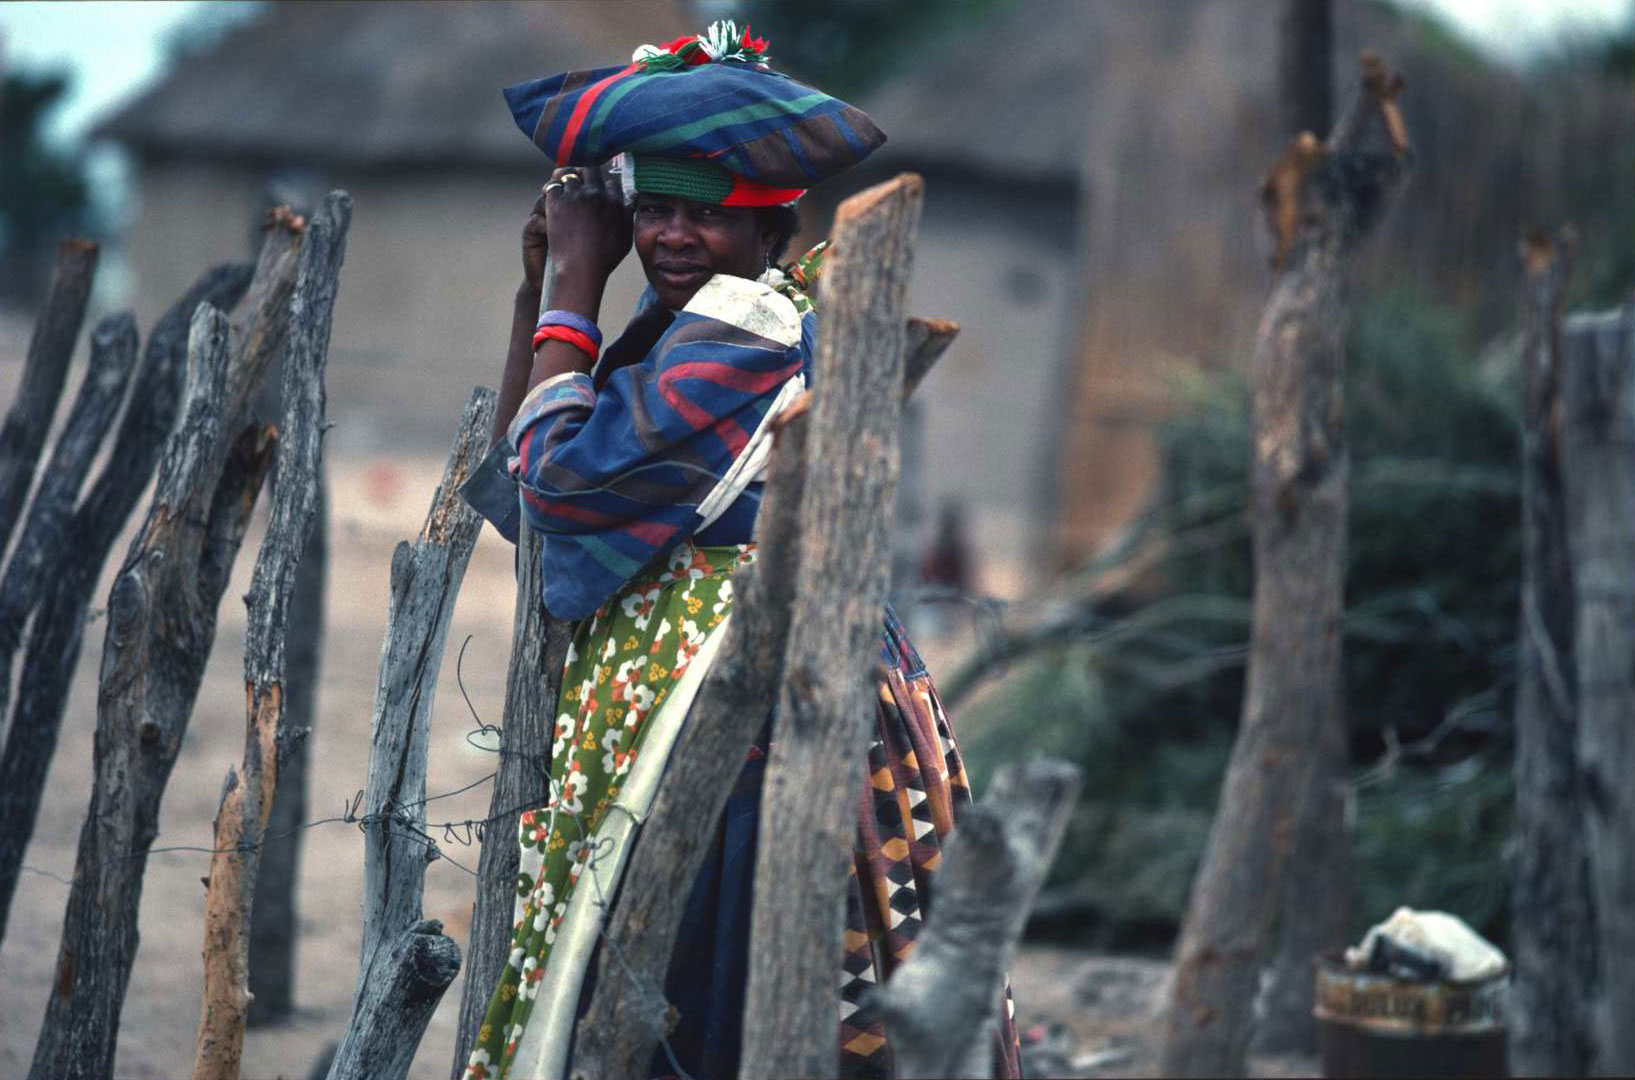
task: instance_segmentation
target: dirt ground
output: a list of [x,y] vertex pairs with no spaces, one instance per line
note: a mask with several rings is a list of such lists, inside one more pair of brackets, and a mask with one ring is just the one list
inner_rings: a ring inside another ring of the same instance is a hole
[[[189,1075],[199,1017],[203,899],[212,819],[223,776],[242,751],[244,724],[242,661],[245,615],[242,601],[261,536],[259,523],[241,553],[190,729],[163,805],[160,837],[148,867],[140,921],[141,943],[123,1015],[117,1060],[118,1077],[162,1078]],[[417,532],[440,473],[446,446],[386,450],[345,437],[373,422],[389,428],[390,414],[342,373],[331,384],[331,415],[341,422],[328,452],[333,499],[327,633],[314,743],[309,804],[311,818],[337,816],[366,780],[369,729],[393,546]],[[28,1068],[51,980],[77,838],[89,796],[96,685],[105,621],[94,612],[40,816],[0,954],[0,1077],[22,1077]],[[1168,968],[1162,961],[1027,946],[1012,969],[1018,1017],[1040,1075],[1155,1076],[1154,1012]],[[300,876],[297,1017],[281,1026],[251,1030],[245,1042],[244,1076],[302,1078],[347,1023],[359,952],[362,835],[337,821],[305,830]],[[434,710],[428,782],[432,793],[454,791],[488,776],[493,756],[466,740],[479,721],[500,721],[513,601],[512,549],[489,529],[478,544],[458,600]],[[461,843],[465,830],[433,828],[449,858],[428,867],[424,908],[463,946],[468,935],[477,851]],[[415,1078],[448,1076],[461,981],[454,983],[434,1017],[412,1069]],[[433,822],[461,823],[485,815],[489,791],[481,785],[431,804]],[[1262,1075],[1310,1073],[1313,1062],[1256,1062]],[[20,364],[0,363],[0,398],[10,399]],[[952,646],[926,642],[928,658],[948,662]],[[470,709],[456,686],[456,663],[465,642],[460,672]],[[110,561],[115,567],[128,542],[122,539]],[[449,433],[460,406],[451,402]]]

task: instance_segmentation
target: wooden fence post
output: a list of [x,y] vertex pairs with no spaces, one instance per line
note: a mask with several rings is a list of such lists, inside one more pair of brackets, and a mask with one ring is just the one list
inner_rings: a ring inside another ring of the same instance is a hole
[[[67,240],[60,245],[54,276],[29,344],[21,385],[0,431],[0,555],[3,555],[22,510],[42,448],[58,404],[83,319],[99,255],[99,246],[87,240]],[[5,710],[0,697],[0,714]]]
[[1569,318],[1564,332],[1565,486],[1576,612],[1574,641],[1578,681],[1578,772],[1599,943],[1601,986],[1598,1073],[1611,1076],[1635,1074],[1635,888],[1635,794],[1628,783],[1635,774],[1635,524],[1635,302],[1613,312]]
[[1063,761],[1040,759],[1006,766],[996,773],[981,804],[965,810],[951,838],[937,882],[936,903],[911,955],[883,986],[864,1001],[862,1011],[884,1020],[891,1034],[897,1076],[904,1078],[990,1078],[994,1072],[996,1023],[1005,988],[1006,972],[1038,892],[1064,834],[1082,781],[1081,769]]
[[345,192],[331,192],[305,231],[290,305],[283,375],[283,412],[277,468],[279,480],[246,602],[249,613],[244,655],[248,727],[241,769],[229,769],[215,823],[211,868],[206,891],[203,1000],[194,1071],[195,1079],[234,1080],[239,1072],[248,988],[248,931],[262,839],[274,797],[280,759],[289,752],[290,736],[283,714],[284,623],[295,574],[314,516],[324,417],[324,376],[339,275],[351,213],[351,199]]
[[[90,366],[29,507],[27,519],[0,583],[0,716],[4,715],[11,675],[11,661],[29,616],[44,592],[42,585],[55,579],[68,553],[67,542],[76,496],[119,406],[137,356],[138,338],[134,320],[126,313],[105,318],[92,334]],[[0,937],[7,922],[24,854],[35,824],[43,791],[44,770],[56,740],[32,738],[26,727],[23,734],[8,739],[0,759]]]
[[1523,565],[1519,621],[1514,755],[1516,824],[1511,863],[1512,957],[1514,969],[1507,1028],[1513,1075],[1589,1076],[1596,1050],[1591,1005],[1597,981],[1597,941],[1578,770],[1578,675],[1574,644],[1574,581],[1568,547],[1563,450],[1561,315],[1570,268],[1570,242],[1535,232],[1524,241],[1522,251],[1525,290],[1522,301],[1523,471]]
[[435,920],[423,920],[422,901],[426,865],[437,857],[437,847],[425,834],[425,784],[430,724],[436,683],[459,588],[483,520],[460,499],[459,487],[483,459],[495,406],[494,392],[479,387],[469,400],[439,488],[417,541],[400,543],[393,556],[391,603],[372,724],[372,753],[363,809],[366,841],[362,948],[352,1020],[329,1070],[330,1080],[399,1080],[406,1075],[430,1016],[460,967],[460,950]]
[[[1251,476],[1255,578],[1251,655],[1242,718],[1203,863],[1198,871],[1178,944],[1173,996],[1166,1018],[1161,1071],[1166,1076],[1242,1076],[1261,964],[1289,850],[1308,808],[1325,727],[1339,723],[1340,633],[1349,461],[1343,426],[1343,339],[1352,256],[1406,180],[1411,154],[1395,97],[1400,85],[1375,57],[1364,54],[1359,94],[1324,145],[1308,134],[1297,138],[1264,185],[1263,204],[1277,241],[1275,285],[1259,326],[1252,369],[1255,435]],[[1369,120],[1377,112],[1388,136],[1389,153],[1366,153],[1360,144]]]
[[816,368],[824,374],[811,414],[808,463],[801,518],[797,590],[774,734],[779,749],[767,765],[756,867],[742,1073],[747,1076],[834,1076],[838,1063],[836,971],[843,953],[844,897],[856,802],[857,762],[862,760],[873,709],[872,680],[890,564],[889,519],[896,477],[896,437],[903,369],[903,307],[924,186],[917,175],[905,174],[842,202],[834,221],[835,256],[827,274]]
[[[298,827],[307,819],[307,767],[310,758],[321,669],[325,598],[327,593],[329,498],[325,471],[319,467],[316,515],[297,571],[288,614],[284,709],[293,738],[288,760],[282,763],[277,795],[267,826],[268,843],[264,846],[251,922],[249,984],[252,1000],[246,1023],[251,1027],[279,1022],[294,1013],[296,939],[298,935],[297,876],[305,832]],[[252,293],[247,308],[286,314],[294,286],[305,219],[280,205],[267,212],[268,227],[290,239],[281,249],[263,248],[262,263],[277,259],[283,272],[266,274],[267,289]],[[257,349],[270,360],[242,404],[246,411],[258,416],[280,416],[282,373],[278,358],[289,327],[287,317],[263,319],[270,348]]]
[[298,874],[309,801],[307,781],[321,678],[328,572],[329,489],[324,470],[319,470],[317,503],[311,532],[296,573],[288,618],[285,711],[293,742],[281,772],[277,795],[269,818],[251,923],[249,986],[252,1000],[246,1023],[251,1027],[276,1023],[292,1015],[295,1009],[296,949],[298,935]]

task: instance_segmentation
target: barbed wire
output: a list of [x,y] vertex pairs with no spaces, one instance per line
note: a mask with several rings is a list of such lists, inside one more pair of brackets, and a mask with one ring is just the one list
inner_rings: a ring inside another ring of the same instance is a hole
[[[478,818],[417,824],[410,813],[431,803],[463,794],[497,779],[499,770],[459,787],[398,805],[389,800],[377,811],[359,813],[368,793],[360,788],[344,803],[340,814],[308,821],[225,849],[192,845],[167,845],[108,856],[103,865],[154,855],[175,853],[244,854],[305,831],[333,824],[356,824],[361,833],[373,828],[422,844],[427,862],[445,861],[479,881],[480,875],[443,851],[432,833],[438,831],[446,844],[468,847],[487,842],[488,827],[541,805],[537,798]],[[585,853],[579,877],[588,871],[594,888],[598,938],[633,989],[645,1014],[655,1009],[673,1010],[660,984],[631,965],[618,944],[606,931],[612,904],[595,872],[612,852],[612,839],[589,837],[581,814],[565,813]],[[475,725],[464,734],[464,741],[477,751],[525,760],[547,783],[548,829],[556,826],[561,784],[549,775],[549,755],[505,748],[503,727],[482,720],[463,682],[464,653],[475,635],[467,634],[456,658],[456,685]],[[656,1038],[678,1080],[694,1080],[677,1059],[669,1039],[661,1031]],[[24,863],[19,870],[74,888],[72,879]],[[607,808],[628,814],[637,825],[641,822],[626,808],[614,803]],[[486,746],[479,739],[492,736],[498,744]]]

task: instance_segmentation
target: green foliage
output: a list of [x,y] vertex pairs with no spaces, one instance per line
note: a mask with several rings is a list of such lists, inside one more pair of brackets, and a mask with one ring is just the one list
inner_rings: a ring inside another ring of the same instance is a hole
[[[1406,741],[1427,736],[1452,706],[1494,685],[1508,685],[1519,571],[1519,437],[1512,385],[1490,386],[1484,379],[1473,343],[1460,316],[1396,292],[1370,301],[1358,312],[1348,338],[1346,394],[1352,474],[1346,581],[1346,701],[1358,751],[1368,755],[1382,748],[1387,727]],[[1248,393],[1240,377],[1200,387],[1194,407],[1159,432],[1164,469],[1161,528],[1174,538],[1220,528],[1246,504],[1249,449]],[[1239,530],[1229,542],[1170,560],[1164,590],[1178,594],[1223,594],[1248,599],[1253,582],[1247,531]],[[1192,707],[1213,722],[1237,715],[1242,673],[1225,673],[1175,691],[1174,699],[1127,697],[1135,714]]]
[[[1503,930],[1504,875],[1497,851],[1509,830],[1507,736],[1520,563],[1518,391],[1513,377],[1479,354],[1464,318],[1399,292],[1363,303],[1349,331],[1346,389],[1352,472],[1346,589],[1345,702],[1357,765],[1370,765],[1398,743],[1418,746],[1358,799],[1359,915],[1378,920],[1401,903],[1447,908],[1492,931]],[[1162,485],[1146,527],[1167,555],[1106,611],[1110,626],[1131,626],[1130,633],[1104,632],[1028,664],[966,711],[967,756],[979,782],[993,762],[1033,752],[1067,756],[1086,768],[1086,797],[1051,882],[1098,913],[1102,923],[1085,929],[1104,944],[1150,939],[1156,920],[1172,931],[1183,911],[1191,874],[1201,857],[1240,710],[1253,569],[1245,517],[1250,436],[1247,384],[1239,375],[1183,386],[1189,406],[1159,431]]]
[[38,74],[15,72],[7,74],[0,89],[0,160],[6,164],[0,171],[0,244],[13,251],[34,252],[89,226],[89,192],[83,164],[78,155],[50,147],[41,136],[45,121],[69,88],[68,76],[58,73]]
[[1475,756],[1443,770],[1399,769],[1381,777],[1379,784],[1361,783],[1357,797],[1357,827],[1354,839],[1358,892],[1354,921],[1358,930],[1387,918],[1399,905],[1455,912],[1492,940],[1503,943],[1508,937],[1509,874],[1504,863],[1503,842],[1514,829],[1514,778],[1505,754]]

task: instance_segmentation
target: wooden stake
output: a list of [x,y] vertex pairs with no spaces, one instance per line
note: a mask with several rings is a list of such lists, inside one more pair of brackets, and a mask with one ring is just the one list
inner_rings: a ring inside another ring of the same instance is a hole
[[[138,344],[135,322],[127,313],[106,318],[92,334],[90,366],[29,507],[27,520],[0,582],[0,716],[4,715],[9,699],[11,664],[29,615],[47,593],[41,583],[57,580],[72,551],[67,541],[77,494],[119,406],[137,356]],[[25,850],[36,821],[47,769],[55,747],[55,727],[47,731],[13,725],[0,758],[0,938],[6,925]]]
[[[58,956],[56,983],[38,1039],[30,1076],[37,1079],[111,1076],[121,1011],[138,940],[136,932],[146,855],[157,834],[161,798],[181,745],[214,635],[219,600],[271,457],[271,432],[245,431],[219,477],[211,470],[220,433],[228,325],[203,296],[233,302],[249,284],[249,267],[219,267],[206,274],[154,329],[113,456],[75,515],[70,534],[75,552],[35,619],[11,733],[44,732],[54,739],[79,647],[85,607],[103,559],[161,449],[165,452],[147,519],[130,547],[111,593],[98,696],[93,789],[79,844]],[[169,435],[178,402],[184,407],[182,425]],[[168,380],[187,372],[185,393]],[[192,303],[191,322],[180,316]]]
[[436,684],[459,588],[483,521],[459,496],[460,485],[483,461],[495,406],[494,392],[478,387],[469,400],[440,485],[418,539],[399,544],[393,556],[391,601],[371,730],[371,758],[364,802],[365,858],[362,949],[351,1022],[329,1070],[330,1080],[399,1080],[407,1074],[428,1020],[460,966],[460,950],[435,920],[423,920],[422,899],[427,864],[437,858],[437,847],[424,835],[427,755]]
[[83,319],[99,256],[99,247],[88,240],[67,240],[60,246],[54,276],[31,338],[19,391],[0,430],[0,555],[4,552],[23,508],[38,459],[57,407]]
[[1635,764],[1635,524],[1635,302],[1608,313],[1570,317],[1563,336],[1564,480],[1576,611],[1574,636],[1578,695],[1578,781],[1599,949],[1600,984],[1598,1076],[1635,1075],[1635,926],[1635,794],[1628,786]]
[[1507,1027],[1511,1068],[1515,1075],[1589,1076],[1596,1052],[1591,1006],[1597,981],[1597,942],[1578,769],[1578,676],[1574,638],[1575,600],[1568,545],[1563,462],[1561,319],[1572,249],[1569,238],[1533,233],[1522,243],[1523,523],[1524,560],[1522,573],[1515,715],[1516,830],[1512,860],[1512,1006]]
[[745,1076],[830,1076],[838,1069],[836,972],[843,953],[844,898],[853,836],[859,762],[865,758],[866,732],[874,714],[872,673],[878,657],[881,613],[890,565],[889,520],[896,479],[897,422],[903,373],[903,307],[923,192],[919,176],[905,174],[845,201],[835,215],[836,254],[827,275],[816,368],[824,374],[810,418],[810,448],[801,513],[797,590],[773,737],[779,746],[766,771],[757,857],[742,1071]]
[[239,1073],[248,991],[248,927],[263,837],[276,786],[280,756],[288,751],[290,733],[283,728],[282,691],[285,617],[296,571],[315,515],[325,396],[323,381],[339,275],[352,201],[343,191],[328,195],[302,241],[299,271],[290,307],[277,485],[267,528],[246,601],[249,613],[245,651],[247,730],[242,767],[229,771],[215,821],[215,849],[206,894],[203,1003],[194,1070],[195,1080],[234,1080]]
[[1262,956],[1283,884],[1284,865],[1310,805],[1325,729],[1340,723],[1340,631],[1349,467],[1343,420],[1343,333],[1349,314],[1348,286],[1356,249],[1406,182],[1411,156],[1404,137],[1393,155],[1367,155],[1359,147],[1366,120],[1377,113],[1390,125],[1397,86],[1374,56],[1365,54],[1360,65],[1359,92],[1326,145],[1315,147],[1309,134],[1297,140],[1263,193],[1264,208],[1279,237],[1277,276],[1257,334],[1253,364],[1254,440],[1251,476],[1255,588],[1250,661],[1241,721],[1203,863],[1198,871],[1177,948],[1173,996],[1166,1018],[1161,1073],[1168,1076],[1243,1076]]

